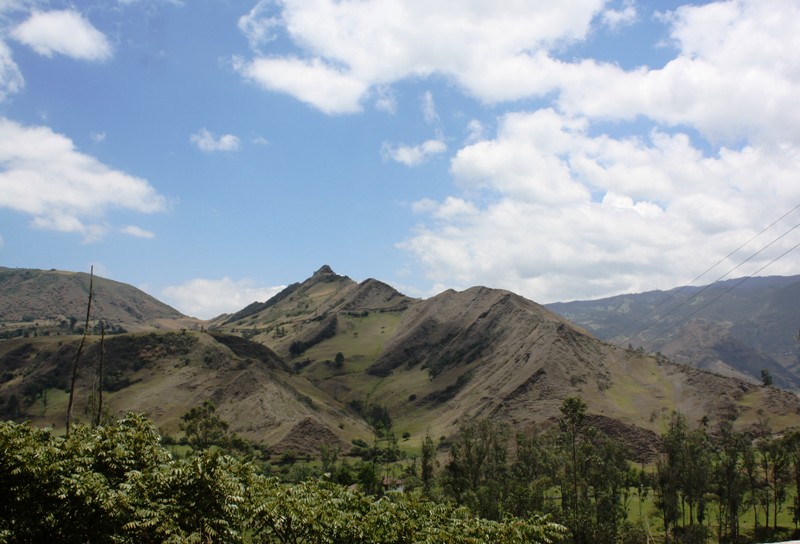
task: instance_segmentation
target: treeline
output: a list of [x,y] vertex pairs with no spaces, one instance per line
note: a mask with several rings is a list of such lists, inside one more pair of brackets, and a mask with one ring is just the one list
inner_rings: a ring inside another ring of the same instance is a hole
[[[706,418],[693,429],[682,414],[674,413],[662,438],[661,452],[647,466],[631,464],[624,446],[591,426],[586,416],[586,405],[581,399],[571,398],[563,402],[559,424],[544,432],[519,433],[512,436],[508,427],[485,421],[466,424],[449,447],[449,453],[442,467],[436,467],[436,445],[429,436],[423,440],[419,477],[425,497],[468,507],[474,514],[491,519],[546,514],[567,528],[573,543],[652,543],[651,530],[666,542],[704,543],[711,539],[725,543],[763,541],[778,536],[792,536],[790,529],[778,527],[778,514],[785,509],[790,511],[796,537],[800,514],[800,431],[796,430],[780,436],[773,436],[764,422],[749,432],[734,430],[735,411],[723,416],[712,428]],[[653,528],[627,517],[635,498],[640,505],[649,498],[657,513]],[[755,522],[748,522],[747,535],[742,529],[742,518],[748,513]]]
[[401,494],[393,500],[376,498],[317,478],[291,486],[259,473],[252,463],[243,462],[217,448],[199,449],[186,457],[175,457],[161,445],[159,435],[153,424],[141,415],[130,415],[116,423],[99,427],[74,426],[68,438],[55,437],[50,431],[11,422],[0,422],[0,542],[129,543],[167,542],[240,543],[327,543],[331,544],[386,543],[547,543],[556,541],[564,529],[540,516],[494,521],[477,518],[465,508],[431,502],[417,494]]
[[477,515],[491,519],[522,518],[533,515],[548,514],[554,520],[568,528],[570,540],[576,544],[630,542],[646,542],[644,529],[627,521],[627,511],[632,489],[638,487],[640,473],[629,466],[624,446],[592,428],[586,416],[586,404],[578,398],[569,398],[561,406],[561,418],[557,427],[545,433],[519,433],[512,438],[509,428],[489,421],[481,421],[464,426],[450,446],[448,458],[440,470],[436,470],[435,445],[429,436],[423,442],[420,469],[421,483],[426,497],[467,507]]

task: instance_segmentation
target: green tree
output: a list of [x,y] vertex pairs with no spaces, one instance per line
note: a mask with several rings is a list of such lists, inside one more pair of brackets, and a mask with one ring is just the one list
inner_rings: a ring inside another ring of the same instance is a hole
[[192,408],[188,413],[181,417],[182,421],[180,427],[185,433],[187,441],[192,448],[196,450],[205,449],[213,445],[222,446],[227,446],[227,432],[229,425],[216,414],[216,407],[210,400],[206,400],[201,406]]
[[427,432],[421,444],[421,478],[424,497],[431,497],[434,481],[434,477],[437,465],[437,446]]
[[476,423],[470,423],[462,427],[457,438],[451,446],[450,459],[445,468],[444,479],[445,490],[458,504],[466,506],[478,515],[491,519],[500,519],[504,514],[503,509],[509,487],[510,468],[508,462],[508,430],[506,426],[498,425],[487,420],[482,420]]

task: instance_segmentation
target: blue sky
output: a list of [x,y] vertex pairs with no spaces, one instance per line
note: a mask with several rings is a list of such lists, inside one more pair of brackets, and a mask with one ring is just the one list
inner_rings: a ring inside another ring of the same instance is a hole
[[[0,0],[0,266],[89,271],[137,286],[191,315],[206,318],[268,298],[284,285],[305,279],[324,263],[358,281],[374,276],[418,297],[479,284],[509,289],[541,303],[598,297],[685,284],[800,203],[800,32],[800,4],[793,0],[715,2],[566,0],[559,2],[376,0],[112,0],[94,1]],[[800,228],[769,244],[800,222],[797,209],[698,281],[710,283],[765,246],[769,246],[732,275],[800,274]]]

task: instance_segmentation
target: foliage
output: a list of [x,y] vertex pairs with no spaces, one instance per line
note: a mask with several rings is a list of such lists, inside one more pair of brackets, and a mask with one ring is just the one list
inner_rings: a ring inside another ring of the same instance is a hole
[[11,422],[0,422],[0,542],[74,542],[79,543],[202,542],[225,543],[251,542],[364,543],[503,543],[555,542],[564,529],[541,516],[493,521],[478,518],[463,508],[435,504],[414,494],[405,494],[393,500],[373,498],[326,481],[312,480],[289,486],[258,474],[254,467],[213,449],[196,452],[185,458],[175,458],[163,447],[154,425],[143,416],[132,414],[111,425],[92,428],[77,425],[68,439],[55,436],[49,431]]

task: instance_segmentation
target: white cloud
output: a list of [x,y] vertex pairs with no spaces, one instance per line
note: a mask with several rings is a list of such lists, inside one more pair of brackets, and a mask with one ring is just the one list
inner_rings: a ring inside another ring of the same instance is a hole
[[209,319],[224,313],[233,313],[256,301],[265,301],[284,289],[286,286],[268,287],[261,287],[255,286],[253,281],[248,279],[236,280],[225,277],[218,280],[197,278],[187,281],[180,285],[166,287],[162,292],[163,297],[173,306],[185,314],[205,319]]
[[291,58],[260,57],[248,62],[238,60],[233,66],[246,78],[269,90],[287,93],[327,114],[355,113],[362,110],[361,101],[367,92],[369,85],[361,80],[317,58],[306,60]]
[[104,34],[98,30],[78,12],[71,10],[44,12],[34,11],[29,18],[18,26],[11,32],[11,36],[18,41],[30,47],[39,54],[49,57],[56,53],[78,59],[92,61],[104,61],[111,57],[113,52],[111,44]]
[[603,12],[601,17],[603,24],[613,30],[629,25],[636,21],[637,17],[637,12],[633,0],[626,0],[622,9],[617,10],[613,9],[609,9]]
[[[705,156],[686,135],[654,131],[647,137],[616,138],[594,133],[586,119],[561,115],[550,109],[536,112],[508,114],[501,121],[495,138],[463,147],[451,161],[451,171],[463,194],[437,202],[427,198],[413,205],[414,211],[427,217],[416,233],[400,245],[416,257],[433,283],[454,286],[484,284],[511,289],[540,302],[602,296],[658,287],[670,287],[684,283],[721,258],[800,201],[800,185],[794,182],[800,162],[800,147],[781,151],[770,148],[723,149],[715,156]],[[740,271],[746,276],[799,241],[786,238]],[[769,273],[797,273],[798,256],[775,263]],[[796,215],[786,220],[788,226],[797,222]],[[758,240],[762,246],[773,238]]]
[[4,240],[2,236],[0,236],[0,249],[2,249],[4,245]]
[[238,151],[240,143],[238,137],[230,134],[225,134],[217,138],[209,131],[205,127],[196,133],[190,136],[190,141],[198,147],[202,152],[229,151]]
[[54,132],[48,127],[28,127],[0,117],[0,207],[14,210],[31,216],[33,225],[38,228],[79,233],[88,241],[97,241],[110,229],[105,216],[113,209],[123,209],[143,213],[160,212],[166,210],[166,201],[147,181],[108,167],[97,160],[76,150],[72,141],[65,136]]
[[256,48],[275,39],[274,30],[280,23],[280,19],[269,14],[269,7],[274,2],[265,0],[260,0],[250,12],[240,17],[238,21],[238,27],[247,38],[251,47]]
[[24,86],[24,79],[18,67],[12,58],[12,54],[7,44],[0,40],[0,101],[4,101],[9,95],[19,92]]
[[[269,90],[288,94],[328,114],[361,112],[360,101],[370,88],[387,85],[404,79],[439,74],[452,79],[471,94],[488,103],[552,91],[553,84],[536,72],[530,75],[529,70],[543,64],[537,52],[584,38],[589,31],[592,20],[603,8],[604,0],[573,0],[558,2],[516,2],[499,9],[493,0],[477,0],[457,4],[419,0],[376,0],[360,2],[285,0],[279,18],[271,14],[262,15],[264,25],[270,28],[278,22],[303,55],[280,57],[257,56],[251,61],[238,63],[241,74]],[[258,11],[247,14],[248,25],[258,27]],[[250,38],[252,30],[242,29]]]
[[376,109],[392,114],[396,113],[397,109],[397,98],[391,87],[385,86],[379,86],[376,90],[377,98],[376,96],[375,105]]
[[553,75],[561,91],[557,102],[563,111],[595,118],[630,119],[643,115],[658,122],[675,126],[690,125],[711,141],[733,142],[740,138],[772,144],[783,141],[800,143],[800,110],[796,106],[796,98],[800,93],[800,58],[785,53],[800,48],[800,34],[796,30],[800,20],[800,4],[792,0],[761,2],[754,0],[739,0],[682,7],[666,17],[672,26],[671,36],[680,53],[662,68],[625,71],[616,66],[585,62],[580,65],[553,66]]
[[90,136],[93,142],[100,143],[105,141],[107,136],[105,132],[92,132],[91,131]]
[[122,232],[129,235],[140,238],[151,239],[155,237],[155,234],[151,231],[146,230],[134,225],[129,225],[122,228],[121,231]]
[[406,165],[410,167],[421,164],[431,157],[443,153],[447,150],[446,144],[440,140],[427,140],[421,144],[413,146],[401,145],[396,145],[384,142],[381,151],[384,160],[392,160]]
[[[800,4],[794,0],[735,0],[684,6],[663,15],[678,53],[667,65],[626,70],[615,64],[580,58],[568,61],[557,59],[571,44],[583,41],[600,26],[615,28],[637,22],[636,4],[626,0],[612,8],[605,0],[572,0],[561,2],[516,2],[497,10],[493,0],[476,0],[456,5],[443,2],[380,0],[357,2],[287,0],[267,10],[256,9],[247,16],[253,25],[262,20],[269,28],[277,24],[297,48],[292,55],[254,58],[237,62],[240,73],[268,90],[286,93],[329,114],[361,112],[364,96],[403,80],[440,75],[473,97],[489,104],[535,97],[551,100],[559,111],[593,120],[634,120],[642,117],[671,126],[690,126],[714,144],[735,142],[743,138],[753,141],[800,143],[800,109],[794,104],[800,93],[800,56],[785,53],[800,50]],[[394,112],[395,103],[379,99],[377,106]]]

